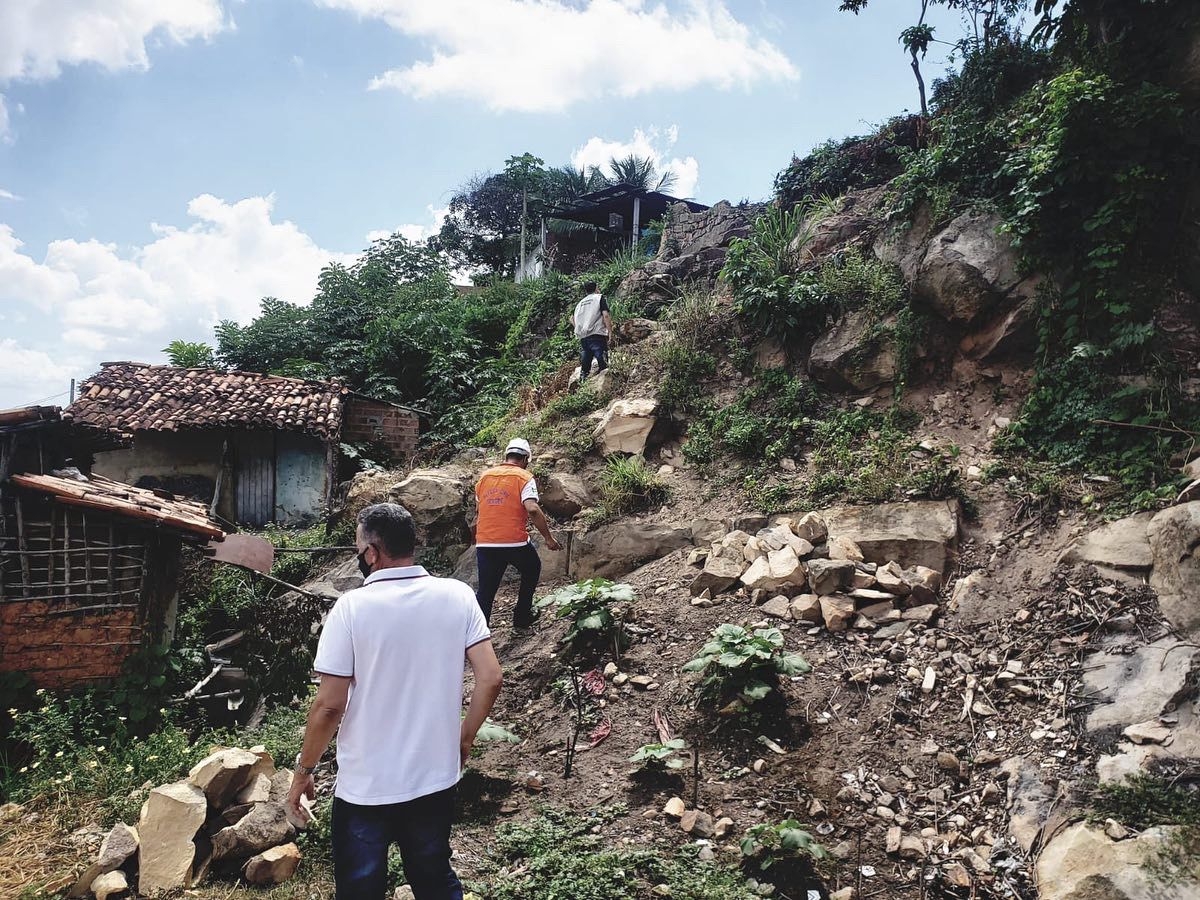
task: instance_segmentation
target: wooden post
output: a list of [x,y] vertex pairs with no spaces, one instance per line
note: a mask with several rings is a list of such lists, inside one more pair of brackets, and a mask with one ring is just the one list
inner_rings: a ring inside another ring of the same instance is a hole
[[28,547],[25,534],[25,528],[21,498],[19,492],[15,497],[15,504],[18,539],[18,547],[20,554],[23,579],[22,587],[24,596],[28,598],[30,594],[30,583],[31,579],[29,559],[26,553]]
[[639,238],[640,224],[640,197],[635,196],[634,200],[631,239],[631,250],[636,250]]

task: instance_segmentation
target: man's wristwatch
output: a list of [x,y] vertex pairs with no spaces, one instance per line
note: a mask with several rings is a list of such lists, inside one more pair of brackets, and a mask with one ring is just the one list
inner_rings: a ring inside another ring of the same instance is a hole
[[315,774],[318,764],[311,766],[305,766],[301,764],[299,755],[297,755],[295,766],[295,772],[301,775],[307,776]]

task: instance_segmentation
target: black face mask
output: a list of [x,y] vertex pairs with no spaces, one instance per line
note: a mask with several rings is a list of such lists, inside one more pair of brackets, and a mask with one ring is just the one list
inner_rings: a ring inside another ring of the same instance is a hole
[[364,579],[368,577],[371,573],[371,566],[366,562],[365,557],[366,549],[356,555],[358,567]]

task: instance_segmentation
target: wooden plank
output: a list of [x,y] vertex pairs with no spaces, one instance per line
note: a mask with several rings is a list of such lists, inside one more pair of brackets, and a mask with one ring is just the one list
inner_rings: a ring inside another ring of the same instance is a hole
[[[69,549],[71,545],[70,511],[63,511],[64,539],[65,546]],[[64,563],[66,578],[66,584],[70,585],[72,581],[72,569],[70,561],[71,557],[69,552],[64,554]]]
[[50,516],[49,525],[49,536],[51,553],[47,558],[47,582],[52,588],[54,581],[54,571],[55,555],[53,551],[56,550],[55,543],[55,511],[52,507],[49,512]]
[[[15,508],[19,548],[23,551],[27,549],[24,531],[24,522],[22,502],[19,493],[15,499]],[[23,593],[26,598],[29,594],[30,577],[30,566],[28,557],[22,554],[20,558],[23,580]]]

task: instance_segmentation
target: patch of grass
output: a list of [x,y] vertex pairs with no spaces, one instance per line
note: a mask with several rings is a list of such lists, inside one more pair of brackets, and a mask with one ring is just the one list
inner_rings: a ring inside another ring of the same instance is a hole
[[1144,865],[1156,880],[1167,885],[1183,880],[1200,880],[1200,793],[1194,786],[1184,787],[1147,774],[1139,774],[1119,783],[1099,786],[1093,796],[1093,821],[1101,821],[1111,818],[1133,829],[1142,830],[1156,826],[1180,826]]
[[645,510],[666,501],[670,495],[669,487],[656,473],[650,470],[643,456],[622,457],[614,456],[608,459],[600,476],[599,485],[601,501],[592,512],[590,520],[593,524],[619,516]]
[[493,885],[473,884],[468,886],[489,900],[636,900],[653,895],[656,885],[666,884],[674,900],[751,900],[759,895],[751,891],[738,871],[718,865],[667,857],[653,849],[615,850],[606,848],[597,831],[624,811],[611,806],[582,816],[547,807],[532,821],[502,825],[496,832],[497,872],[504,865],[511,874],[494,879]]

